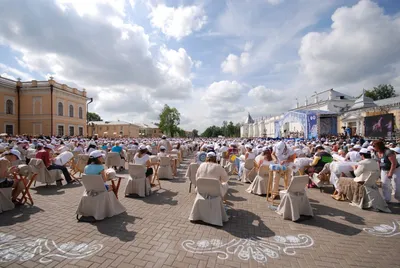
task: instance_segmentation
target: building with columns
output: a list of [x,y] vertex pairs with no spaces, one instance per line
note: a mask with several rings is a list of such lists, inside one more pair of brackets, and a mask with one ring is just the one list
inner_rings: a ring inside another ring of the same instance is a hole
[[86,106],[87,98],[85,89],[79,90],[57,82],[51,78],[49,81],[38,81],[34,80],[25,82],[16,81],[2,77],[0,77],[0,116],[0,128],[3,128],[3,132],[12,135],[23,134],[30,135],[63,136],[86,136]]

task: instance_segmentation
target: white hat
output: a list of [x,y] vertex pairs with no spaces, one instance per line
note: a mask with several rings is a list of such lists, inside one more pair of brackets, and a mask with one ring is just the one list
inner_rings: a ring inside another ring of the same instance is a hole
[[361,149],[361,146],[357,144],[357,145],[354,146],[353,149]]
[[207,155],[207,157],[216,157],[216,154],[213,152],[208,152]]
[[389,148],[394,151],[398,154],[400,154],[400,147],[397,147],[393,148]]
[[166,137],[166,135],[162,135],[162,139],[165,139]]
[[150,153],[152,151],[152,147],[149,145],[147,145],[146,148]]
[[48,148],[49,149],[54,150],[54,146],[50,144],[46,144],[44,147],[44,148]]
[[102,152],[103,151],[97,150],[95,150],[91,152],[89,156],[91,157],[89,158],[96,158],[103,157],[104,159],[104,156]]
[[160,146],[160,150],[166,150],[166,147],[164,146]]
[[139,150],[145,150],[148,148],[144,145],[140,145]]
[[251,144],[247,144],[246,143],[245,148],[253,149],[253,146]]
[[11,154],[16,156],[18,159],[19,160],[21,160],[21,154],[18,150],[12,149],[10,151],[6,153],[7,155]]
[[369,150],[365,148],[361,148],[359,152],[361,154],[370,154],[370,151]]

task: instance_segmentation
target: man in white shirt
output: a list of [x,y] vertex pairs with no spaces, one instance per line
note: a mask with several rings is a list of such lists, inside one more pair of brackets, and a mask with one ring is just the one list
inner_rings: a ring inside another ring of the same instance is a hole
[[157,151],[160,152],[160,147],[163,146],[166,148],[166,153],[171,152],[172,148],[172,147],[171,143],[167,140],[165,135],[163,135],[161,141],[160,140],[158,146]]
[[361,148],[361,146],[359,145],[355,145],[350,152],[347,153],[345,159],[346,157],[346,161],[354,162],[358,162],[362,160],[360,155],[359,152]]

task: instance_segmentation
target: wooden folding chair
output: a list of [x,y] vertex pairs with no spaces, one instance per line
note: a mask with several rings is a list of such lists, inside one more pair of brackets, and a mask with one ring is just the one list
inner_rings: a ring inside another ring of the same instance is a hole
[[118,199],[118,193],[122,178],[123,177],[117,177],[112,179],[111,180],[111,186],[114,193],[117,199]]
[[[88,155],[83,154],[79,154],[77,163],[75,164],[73,168],[70,172],[71,178],[72,176],[75,180],[80,181],[77,179],[80,179],[84,172],[84,169],[87,164],[89,157]],[[78,173],[80,173],[80,177],[77,176]]]
[[[154,172],[154,173],[152,177],[151,184],[156,185],[158,185],[161,190],[161,184],[159,179],[158,172],[160,165],[159,163],[158,163],[153,166]],[[157,182],[157,183],[154,182],[158,181]]]
[[31,195],[29,191],[29,190],[37,175],[38,174],[30,173],[30,174],[26,176],[18,174],[19,173],[14,173],[13,175],[14,179],[20,182],[24,185],[24,189],[22,190],[22,194],[21,198],[17,198],[17,201],[23,204],[27,203],[29,199],[30,205],[31,205],[35,204],[34,203]]

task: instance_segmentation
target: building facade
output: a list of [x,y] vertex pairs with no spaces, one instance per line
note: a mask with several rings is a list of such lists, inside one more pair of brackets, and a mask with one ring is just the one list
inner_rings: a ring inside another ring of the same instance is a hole
[[140,129],[139,125],[123,121],[117,120],[119,121],[93,121],[88,123],[89,136],[93,136],[97,135],[99,137],[108,137],[113,138],[120,137],[139,138]]
[[162,132],[157,125],[153,124],[140,124],[139,135],[140,137],[145,138],[160,138],[163,134]]
[[75,88],[71,88],[64,84],[59,84],[55,80],[51,79],[47,81],[39,81],[33,80],[29,82],[14,81],[6,78],[0,77],[0,128],[3,128],[3,132],[12,135],[23,134],[37,136],[37,135],[56,136],[86,136],[86,105],[87,99],[85,89],[81,91]]

